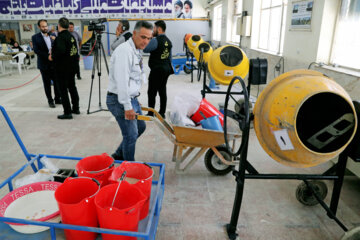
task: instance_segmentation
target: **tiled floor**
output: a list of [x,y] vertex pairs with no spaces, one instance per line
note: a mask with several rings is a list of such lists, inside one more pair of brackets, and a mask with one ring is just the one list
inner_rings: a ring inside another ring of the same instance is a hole
[[[223,176],[215,176],[205,169],[202,156],[187,174],[177,175],[174,171],[175,163],[171,162],[173,145],[153,122],[148,122],[146,131],[137,143],[136,160],[151,162],[161,162],[166,164],[165,193],[156,239],[167,240],[217,240],[228,239],[223,226],[230,221],[235,192],[235,178],[230,174]],[[82,80],[76,82],[80,97],[81,114],[72,120],[59,120],[55,117],[63,111],[59,104],[54,110],[48,107],[42,85],[41,77],[27,85],[14,90],[0,91],[0,104],[6,108],[23,141],[30,152],[82,157],[106,152],[111,154],[120,142],[121,136],[117,124],[109,112],[103,111],[87,115],[86,111],[88,106],[91,78],[91,71],[82,69]],[[325,212],[320,206],[306,207],[296,200],[295,191],[300,181],[268,180],[246,180],[244,198],[238,225],[239,239],[248,240],[327,240],[340,239],[343,233],[342,229],[332,220],[328,218]],[[348,175],[345,179],[338,210],[338,216],[349,229],[360,224],[360,181],[357,177]],[[290,168],[279,164],[271,159],[261,148],[252,129],[250,139],[248,159],[260,172],[275,173],[320,173],[330,167],[330,163],[307,169]],[[25,160],[15,140],[12,136],[4,120],[0,120],[0,180],[4,180],[9,174],[17,169]],[[200,96],[201,82],[190,83],[190,75],[172,75],[168,82],[168,109],[170,109],[174,96],[183,92]],[[0,77],[0,89],[21,85],[39,75],[39,70],[32,69],[20,75],[4,76]],[[94,82],[94,90],[92,96],[91,111],[98,109],[98,78]],[[107,84],[107,76],[104,65],[101,81],[102,104],[105,108],[105,96]],[[208,95],[207,99],[215,105],[224,101],[224,95]],[[147,102],[146,94],[147,86],[143,86],[139,102],[146,106]],[[327,182],[329,192],[326,199],[329,203],[333,183]],[[59,162],[60,167],[73,167],[72,163]]]

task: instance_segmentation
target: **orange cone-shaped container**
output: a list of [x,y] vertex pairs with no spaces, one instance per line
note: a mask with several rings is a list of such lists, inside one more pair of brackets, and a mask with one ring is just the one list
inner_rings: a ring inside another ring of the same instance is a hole
[[[114,184],[110,184],[102,188],[95,199],[96,208],[100,226],[102,228],[106,228],[127,231],[138,231],[138,224],[140,220],[140,212],[144,203],[145,203],[147,198],[137,187],[125,181],[122,181],[118,190],[117,194],[115,193],[120,183]],[[136,240],[136,237],[106,234],[102,234],[102,240]],[[113,201],[114,201],[114,205],[112,205]],[[115,202],[114,200],[115,195]]]
[[100,182],[101,186],[104,186],[108,184],[108,179],[111,174],[111,173],[114,168],[114,159],[109,156],[105,153],[102,153],[104,154],[86,157],[82,159],[77,163],[76,168],[76,169],[78,176],[93,178],[94,178]]
[[[100,184],[95,180],[90,178],[81,177],[77,178],[67,178],[63,184],[56,189],[55,194],[55,198],[58,204],[62,221],[62,223],[68,224],[85,226],[92,227],[97,227],[98,225],[96,210],[94,202],[95,195],[99,192],[100,188]],[[67,240],[93,240],[97,237],[97,233],[74,230],[65,230],[65,235]]]
[[154,173],[152,168],[148,165],[143,163],[137,163],[124,161],[122,164],[115,168],[109,180],[113,183],[116,183],[118,179],[122,176],[123,172],[126,171],[126,176],[125,181],[132,184],[140,189],[146,197],[146,201],[140,213],[140,220],[144,219],[148,215],[150,203],[151,194],[152,178]]

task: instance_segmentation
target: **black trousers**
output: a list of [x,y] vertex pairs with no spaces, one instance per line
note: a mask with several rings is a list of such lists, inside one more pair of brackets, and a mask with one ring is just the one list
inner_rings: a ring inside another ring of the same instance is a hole
[[[80,69],[79,62],[76,70],[76,75],[78,79],[81,78],[80,73]],[[80,60],[80,59],[79,58],[79,60]]]
[[[70,114],[72,113],[72,109],[75,110],[79,110],[79,97],[75,83],[75,72],[60,72],[62,73],[57,72],[57,78],[59,83],[60,89],[63,108],[64,110],[64,114]],[[71,107],[69,97],[69,93],[70,93],[72,108]]]
[[[59,85],[56,78],[55,77],[55,72],[53,68],[49,68],[45,70],[40,70],[42,76],[43,84],[48,103],[53,103],[55,98],[55,101],[59,103],[61,96]],[[54,94],[55,96],[53,100],[52,96],[51,85],[51,80],[53,81],[54,90]]]
[[[149,77],[148,92],[148,105],[151,109],[155,107],[157,93],[159,93],[160,101],[160,108],[159,113],[163,115],[164,115],[166,111],[167,99],[166,86],[168,78],[171,72],[171,70],[165,67],[157,67],[159,68],[155,68],[151,69]],[[148,114],[151,115],[151,113]]]

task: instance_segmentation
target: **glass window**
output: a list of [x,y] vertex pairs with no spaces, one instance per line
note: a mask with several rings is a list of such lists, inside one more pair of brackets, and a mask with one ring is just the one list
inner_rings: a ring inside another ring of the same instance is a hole
[[359,26],[360,20],[360,0],[343,0],[341,4],[338,21],[336,28],[333,45],[331,57],[331,63],[341,66],[355,69],[360,70],[360,62],[358,59],[358,54],[353,53],[360,53],[360,30]]
[[258,48],[278,54],[282,54],[284,32],[286,19],[287,0],[261,0],[260,15],[258,39]]
[[214,7],[214,17],[212,26],[213,32],[213,40],[217,41],[221,41],[221,34],[222,16],[222,6],[221,4]]

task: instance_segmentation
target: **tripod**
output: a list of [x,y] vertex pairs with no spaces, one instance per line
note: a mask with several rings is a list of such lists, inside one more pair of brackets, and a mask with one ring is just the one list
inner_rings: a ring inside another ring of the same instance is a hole
[[[94,47],[94,56],[92,72],[91,79],[91,85],[89,97],[89,101],[88,105],[87,114],[95,113],[101,111],[109,111],[106,109],[102,108],[101,101],[101,55],[103,55],[107,71],[108,75],[109,74],[109,70],[108,65],[106,58],[104,48],[101,39],[102,35],[101,34],[94,31],[96,42],[95,46]],[[97,71],[99,88],[99,109],[94,111],[90,112],[90,108],[92,92],[94,79],[95,75],[95,71]]]

